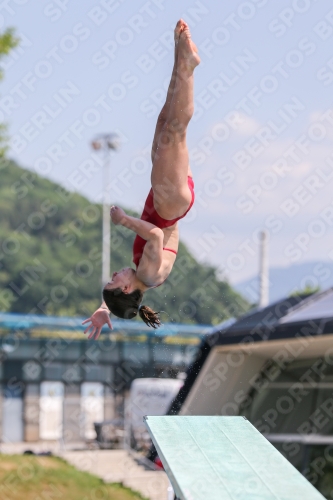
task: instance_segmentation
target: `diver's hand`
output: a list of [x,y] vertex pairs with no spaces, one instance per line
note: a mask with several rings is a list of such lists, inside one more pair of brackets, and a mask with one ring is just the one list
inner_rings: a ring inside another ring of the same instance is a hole
[[110,210],[110,215],[113,223],[116,225],[122,224],[122,221],[125,220],[126,216],[126,214],[124,210],[116,206],[112,206]]
[[98,308],[91,317],[82,322],[82,324],[86,324],[88,321],[92,323],[85,329],[84,334],[89,333],[88,339],[94,338],[94,341],[98,339],[103,326],[107,324],[112,331],[112,325],[110,319],[109,314],[107,310],[103,308]]

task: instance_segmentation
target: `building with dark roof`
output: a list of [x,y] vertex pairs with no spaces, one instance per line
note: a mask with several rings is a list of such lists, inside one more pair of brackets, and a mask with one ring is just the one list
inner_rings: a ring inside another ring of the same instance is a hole
[[196,357],[188,370],[186,382],[170,408],[169,414],[192,415],[244,415],[329,499],[333,491],[333,288],[308,296],[293,296],[275,303],[261,310],[254,310],[238,320],[215,328],[202,341]]

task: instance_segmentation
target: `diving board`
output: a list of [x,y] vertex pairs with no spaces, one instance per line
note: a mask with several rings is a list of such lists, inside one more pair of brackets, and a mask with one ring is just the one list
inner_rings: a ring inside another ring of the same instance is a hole
[[144,419],[153,442],[178,499],[183,500],[324,500],[323,496],[298,472],[250,422],[243,417],[199,416],[148,416]]

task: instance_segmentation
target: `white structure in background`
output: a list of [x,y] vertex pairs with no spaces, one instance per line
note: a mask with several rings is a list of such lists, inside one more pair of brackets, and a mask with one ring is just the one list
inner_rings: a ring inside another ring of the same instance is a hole
[[[4,394],[2,409],[2,442],[6,443],[17,442],[23,441],[23,422],[22,418],[23,406],[23,401],[21,392],[10,391],[7,389]],[[17,385],[17,382],[14,383]]]
[[39,435],[41,440],[57,440],[62,438],[63,432],[63,414],[64,392],[64,384],[61,382],[42,382],[40,388],[40,405],[39,428]]
[[269,302],[269,278],[268,255],[268,234],[266,230],[263,230],[260,234],[260,246],[259,269],[259,308],[263,308],[267,306]]
[[127,443],[130,448],[146,449],[150,447],[150,438],[142,418],[146,415],[152,416],[165,415],[173,400],[176,396],[183,385],[183,380],[176,379],[140,378],[133,381],[131,385],[130,394],[126,407],[125,422],[125,432]]
[[[1,425],[1,440],[5,443],[18,442],[23,441],[24,434],[22,414],[24,405],[22,396],[24,385],[20,382],[13,378],[11,383],[7,385],[3,393],[2,408],[2,412],[0,409]],[[15,351],[15,343],[11,342],[9,337],[2,337],[1,350],[7,354],[10,354]]]
[[104,419],[104,388],[102,383],[96,382],[84,382],[81,386],[81,434],[84,439],[92,440],[96,438],[96,433],[94,427],[94,422],[102,422]]
[[104,155],[103,178],[103,184],[102,188],[103,196],[103,207],[102,254],[102,287],[109,281],[110,275],[110,214],[109,183],[110,175],[109,177],[110,161],[110,151],[119,149],[119,138],[114,134],[103,134],[96,137],[91,143],[92,148],[96,151],[102,151]]

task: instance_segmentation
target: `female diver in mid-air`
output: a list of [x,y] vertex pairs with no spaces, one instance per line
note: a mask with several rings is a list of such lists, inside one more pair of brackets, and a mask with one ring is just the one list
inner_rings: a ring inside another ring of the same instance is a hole
[[168,278],[175,261],[178,248],[179,236],[177,221],[187,214],[194,202],[194,185],[190,168],[186,137],[187,126],[193,114],[193,71],[200,61],[196,46],[191,39],[189,26],[181,19],[175,27],[175,55],[173,71],[165,103],[158,117],[152,148],[152,156],[151,189],[146,201],[144,209],[140,219],[129,216],[120,208],[115,206],[111,207],[110,215],[114,224],[119,224],[134,231],[137,235],[133,247],[133,260],[137,270],[127,267],[113,274],[111,280],[103,289],[103,304],[83,324],[90,322],[84,333],[89,333],[89,338],[98,338],[102,327],[106,323],[112,328],[109,316],[109,311],[121,318],[131,319],[139,314],[143,321],[156,329],[160,324],[159,316],[150,308],[141,304],[144,292],[160,285]]

